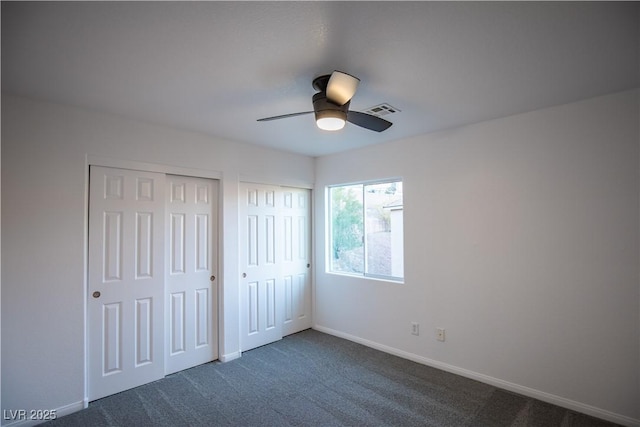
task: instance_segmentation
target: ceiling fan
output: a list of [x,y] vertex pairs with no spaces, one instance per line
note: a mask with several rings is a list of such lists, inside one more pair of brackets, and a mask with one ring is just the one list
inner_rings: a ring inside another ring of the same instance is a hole
[[312,85],[318,92],[312,96],[313,110],[258,119],[258,121],[268,121],[315,113],[316,123],[319,128],[323,130],[334,131],[342,129],[347,121],[366,129],[381,132],[389,128],[392,123],[379,117],[366,113],[349,110],[349,105],[360,81],[357,77],[335,70],[332,74],[319,76],[313,80]]

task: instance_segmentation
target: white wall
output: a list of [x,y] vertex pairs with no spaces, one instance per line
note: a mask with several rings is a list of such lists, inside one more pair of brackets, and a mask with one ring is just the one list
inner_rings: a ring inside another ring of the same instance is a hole
[[[326,185],[399,176],[404,177],[405,284],[326,274],[323,256],[316,261],[315,321],[316,328],[562,405],[628,424],[640,423],[639,194],[639,172],[638,91],[632,91],[551,108],[321,158],[316,161],[316,254],[324,253],[325,200],[323,191]],[[435,341],[435,327],[446,328],[446,343]],[[420,337],[409,334],[412,320],[420,323]]]
[[224,314],[220,321],[225,333],[220,346],[221,357],[233,357],[239,351],[238,240],[237,200],[239,179],[309,187],[313,182],[315,162],[312,158],[218,140],[202,135],[51,104],[42,103],[16,97],[2,96],[2,310],[2,409],[51,409],[72,410],[81,406],[84,395],[84,276],[87,174],[86,157],[104,157],[200,170],[221,176],[221,190],[223,194],[222,229],[223,248],[220,273]]
[[[432,364],[622,422],[640,420],[640,398],[639,179],[638,94],[637,90],[316,159],[316,264],[315,317],[319,328]],[[225,338],[221,345],[222,356],[239,351],[237,277],[237,193],[239,176],[266,182],[306,186],[314,181],[314,159],[213,139],[206,136],[22,98],[2,96],[2,126],[2,409],[75,408],[84,396],[83,383],[84,341],[83,334],[86,156],[99,156],[218,172],[222,175],[224,255],[222,269]],[[324,274],[324,185],[395,176],[404,176],[405,284]],[[437,342],[432,332],[436,326],[447,329],[447,342]],[[411,321],[421,322],[421,336],[410,335]]]

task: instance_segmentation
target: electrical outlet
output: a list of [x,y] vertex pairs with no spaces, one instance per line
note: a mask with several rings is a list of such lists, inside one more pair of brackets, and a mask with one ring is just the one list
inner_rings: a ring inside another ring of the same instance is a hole
[[418,336],[419,334],[419,323],[415,322],[412,322],[411,325],[411,334],[414,335]]
[[443,328],[436,328],[436,337],[438,341],[440,341],[444,342],[445,340],[445,329]]

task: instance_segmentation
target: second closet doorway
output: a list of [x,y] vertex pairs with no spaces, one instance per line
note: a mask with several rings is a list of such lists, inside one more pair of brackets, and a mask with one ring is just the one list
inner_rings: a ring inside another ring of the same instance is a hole
[[278,340],[285,336],[312,327],[311,304],[310,232],[311,222],[310,190],[250,183],[240,183],[239,210],[240,218],[241,350],[246,351]]

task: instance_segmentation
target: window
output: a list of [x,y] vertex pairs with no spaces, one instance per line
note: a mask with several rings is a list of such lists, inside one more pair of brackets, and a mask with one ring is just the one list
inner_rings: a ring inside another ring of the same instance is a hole
[[329,187],[329,241],[330,257],[329,268],[331,272],[345,273],[396,280],[400,280],[404,277],[403,266],[403,189],[401,180]]

